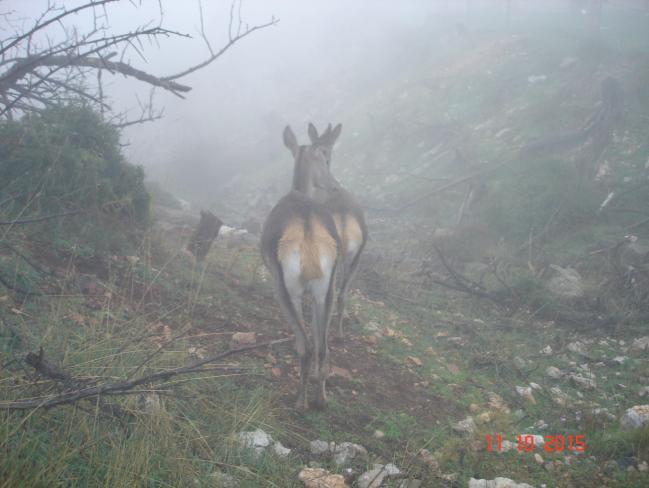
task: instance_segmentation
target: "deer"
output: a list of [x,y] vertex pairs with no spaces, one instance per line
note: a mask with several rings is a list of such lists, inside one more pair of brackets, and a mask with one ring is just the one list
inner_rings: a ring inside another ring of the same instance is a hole
[[[320,146],[299,145],[291,128],[287,125],[283,134],[283,142],[293,155],[294,161],[293,180],[290,192],[281,198],[269,214],[263,227],[260,243],[262,258],[272,277],[282,315],[295,334],[295,348],[299,361],[299,384],[296,409],[305,412],[308,408],[307,388],[312,360],[314,360],[314,375],[318,383],[315,405],[319,410],[326,406],[326,382],[329,372],[328,330],[330,325],[335,294],[335,279],[341,246],[341,241],[332,215],[321,202],[323,195],[333,194],[340,189],[338,182],[332,177],[328,169],[325,149]],[[308,336],[302,309],[303,296],[311,295],[313,313],[312,324],[313,347]]]
[[[353,195],[338,183],[333,191],[322,191],[315,195],[316,199],[326,206],[333,218],[342,243],[342,278],[337,297],[335,327],[338,331],[339,340],[343,340],[343,322],[346,303],[351,283],[357,271],[361,254],[368,240],[368,232],[362,207]],[[327,167],[330,172],[333,148],[342,130],[342,125],[338,124],[333,129],[330,123],[326,129],[320,136],[314,124],[308,123],[308,134],[313,147],[322,148],[327,162]]]

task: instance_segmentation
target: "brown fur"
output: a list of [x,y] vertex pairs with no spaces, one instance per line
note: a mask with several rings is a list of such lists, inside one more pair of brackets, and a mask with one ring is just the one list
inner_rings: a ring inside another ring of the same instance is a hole
[[346,253],[348,249],[348,242],[355,240],[360,244],[364,238],[361,226],[356,218],[351,214],[345,214],[335,213],[333,217],[337,230],[342,242],[342,246]]
[[278,245],[278,259],[281,263],[292,251],[298,249],[301,257],[301,278],[303,282],[322,278],[323,274],[320,264],[320,255],[327,255],[334,263],[337,252],[337,245],[335,240],[319,218],[315,217],[310,220],[310,228],[302,218],[295,218],[290,220],[284,229]]

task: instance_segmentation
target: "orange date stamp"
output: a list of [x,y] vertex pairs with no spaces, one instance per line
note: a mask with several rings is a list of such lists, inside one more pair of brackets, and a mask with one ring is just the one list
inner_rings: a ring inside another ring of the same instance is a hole
[[[566,435],[562,434],[558,435],[547,435],[543,436],[528,434],[520,434],[516,436],[516,448],[518,452],[534,452],[537,447],[542,449],[548,453],[558,452],[585,452],[586,448],[585,435],[581,434],[575,435]],[[513,444],[503,440],[502,434],[499,433],[495,435],[488,434],[485,436],[486,444],[486,448],[488,452],[505,452],[509,449],[503,447],[504,443]]]

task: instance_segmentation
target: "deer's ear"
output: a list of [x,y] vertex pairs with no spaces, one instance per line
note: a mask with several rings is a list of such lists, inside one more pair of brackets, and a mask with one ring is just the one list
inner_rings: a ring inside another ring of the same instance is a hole
[[291,128],[287,125],[283,133],[283,140],[284,144],[294,155],[297,154],[298,149],[298,145],[296,137]]
[[316,144],[319,140],[319,136],[316,127],[310,122],[308,126],[308,134],[312,144]]
[[342,128],[342,124],[338,124],[331,130],[330,139],[330,143],[333,145],[336,141],[339,136],[340,136]]

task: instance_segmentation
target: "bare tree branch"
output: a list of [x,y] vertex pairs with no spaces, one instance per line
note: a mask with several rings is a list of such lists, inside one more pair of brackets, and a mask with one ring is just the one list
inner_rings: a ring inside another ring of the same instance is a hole
[[[270,21],[266,23],[247,28],[242,32],[238,32],[233,38],[231,34],[230,35],[229,41],[219,50],[204,61],[197,64],[185,70],[170,76],[164,77],[161,79],[164,80],[169,81],[181,78],[202,68],[210,64],[221,56],[235,44],[239,41],[248,36],[254,32],[277,24],[279,20],[272,17]],[[232,23],[232,16],[230,19],[230,30]]]
[[[127,58],[127,53],[134,51],[141,60],[146,63],[144,40],[157,43],[160,37],[191,37],[186,34],[164,28],[161,24],[164,17],[162,1],[158,1],[160,16],[160,24],[156,26],[143,25],[131,32],[110,34],[107,20],[107,5],[121,0],[90,0],[72,9],[59,8],[50,2],[32,27],[22,32],[16,27],[16,34],[0,40],[0,117],[13,118],[16,112],[21,113],[40,110],[46,107],[71,100],[82,99],[94,106],[104,115],[110,108],[105,101],[102,83],[102,72],[107,71],[125,76],[170,92],[181,98],[192,88],[178,81],[182,77],[199,70],[216,60],[236,43],[254,32],[276,24],[278,20],[273,17],[269,22],[250,27],[241,19],[241,0],[238,5],[238,17],[236,28],[233,32],[235,1],[232,3],[227,43],[218,50],[214,49],[207,35],[202,4],[199,0],[200,35],[205,43],[209,54],[206,60],[171,76],[158,76],[136,66]],[[124,117],[109,116],[109,120],[117,120],[116,127],[125,127],[161,118],[163,112],[154,110],[150,107],[142,109],[139,119],[126,121]],[[92,26],[85,31],[69,24],[73,17],[86,10],[92,10]],[[56,25],[62,29],[64,38],[52,31]],[[131,2],[138,9],[139,3]],[[120,58],[112,60],[118,53]]]

